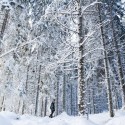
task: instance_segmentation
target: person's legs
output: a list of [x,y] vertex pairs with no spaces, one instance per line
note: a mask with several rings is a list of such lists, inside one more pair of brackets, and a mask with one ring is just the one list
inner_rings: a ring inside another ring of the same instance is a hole
[[53,116],[54,111],[51,110],[51,113],[49,117],[52,118]]
[[52,114],[51,117],[52,115],[51,119],[53,116],[54,110],[53,112],[52,110]]

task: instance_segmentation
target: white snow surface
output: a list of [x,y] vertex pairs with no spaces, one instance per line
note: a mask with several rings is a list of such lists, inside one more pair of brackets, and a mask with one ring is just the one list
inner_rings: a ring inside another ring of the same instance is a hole
[[48,116],[44,117],[37,117],[26,114],[21,116],[12,112],[0,112],[0,125],[125,125],[125,111],[121,110],[120,110],[116,112],[116,114],[114,118],[110,118],[109,115],[110,114],[106,112],[98,114],[90,115],[88,121],[84,115],[84,117],[78,116],[76,117],[72,116],[68,116],[65,112],[53,118],[49,118]]
[[7,119],[4,117],[0,115],[0,125],[12,125],[10,121],[8,120],[10,119]]
[[125,2],[125,0],[121,0],[121,2]]

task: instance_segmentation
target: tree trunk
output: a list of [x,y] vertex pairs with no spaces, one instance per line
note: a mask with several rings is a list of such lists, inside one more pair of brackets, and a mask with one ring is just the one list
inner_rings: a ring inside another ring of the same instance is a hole
[[59,106],[58,108],[59,98],[59,72],[58,70],[57,77],[56,90],[56,107],[55,105],[56,109],[56,115],[58,115],[59,109],[58,110]]
[[82,0],[79,0],[78,3],[78,17],[79,15],[78,22],[78,28],[79,34],[78,32],[79,42],[79,58],[78,62],[79,60],[78,65],[78,105],[79,115],[85,115],[85,109],[86,111],[85,102],[85,88],[84,73],[84,64],[83,57],[84,51],[84,47],[85,46],[81,45],[83,41],[84,37],[83,30],[83,18],[81,6],[82,6]]
[[101,15],[100,8],[100,4],[98,4],[99,18],[100,23],[101,27],[102,43],[103,41],[102,45],[103,43],[104,53],[103,51],[104,56],[104,60],[105,74],[105,81],[107,85],[107,89],[108,99],[108,104],[110,115],[110,117],[114,117],[113,105],[112,96],[111,90],[112,91],[111,89],[110,76],[108,68],[109,68],[108,65],[108,58],[106,50],[105,42],[105,38],[103,30],[102,20]]
[[47,112],[47,96],[45,99],[45,107],[44,116],[46,116]]
[[66,111],[66,82],[65,69],[66,64],[64,62],[64,66],[63,79],[63,111],[67,112]]
[[42,96],[42,100],[41,104],[42,102],[41,109],[41,115],[43,118],[43,107],[44,105],[43,98]]
[[4,101],[5,97],[3,96],[1,104],[1,108],[0,111],[2,111],[4,103]]
[[28,84],[28,76],[30,65],[28,65],[27,68],[27,73],[26,80],[26,84],[25,88],[26,94],[27,96]]
[[22,114],[24,114],[25,105],[23,100],[22,105]]
[[73,115],[73,102],[72,104],[73,100],[73,95],[72,97],[73,93],[73,84],[71,82],[71,94],[70,92],[71,97],[70,104],[71,102],[70,108],[71,106],[71,115]]
[[125,84],[124,77],[122,69],[122,64],[120,56],[120,53],[118,45],[116,38],[115,32],[114,27],[115,29],[114,24],[114,20],[112,14],[113,16],[112,9],[113,3],[114,1],[111,2],[110,11],[110,16],[111,20],[110,18],[111,22],[111,25],[113,37],[113,42],[116,50],[115,55],[116,53],[116,58],[118,69],[118,74],[121,87],[122,91],[122,106],[125,107],[125,85],[124,82]]
[[0,36],[2,40],[3,36],[8,20],[9,14],[9,10],[5,10],[5,15],[2,26],[1,31],[1,33]]
[[38,106],[39,96],[39,92],[40,86],[39,88],[40,84],[40,76],[41,72],[40,74],[41,70],[41,66],[40,64],[39,71],[39,75],[37,88],[36,97],[35,110],[35,115],[37,115],[38,111]]

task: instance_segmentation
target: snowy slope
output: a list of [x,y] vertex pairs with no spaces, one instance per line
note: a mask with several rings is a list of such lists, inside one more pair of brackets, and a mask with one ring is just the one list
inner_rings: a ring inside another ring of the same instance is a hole
[[10,119],[7,119],[4,117],[0,115],[0,125],[12,125],[10,121],[8,120]]
[[110,118],[108,113],[103,113],[94,115],[90,115],[89,120],[88,120],[84,117],[77,117],[69,116],[65,113],[63,113],[60,115],[51,119],[51,118],[47,117],[49,116],[45,117],[41,118],[42,117],[36,117],[28,115],[24,115],[20,116],[14,113],[8,112],[1,112],[0,115],[0,125],[125,125],[125,112],[123,111],[119,111],[115,114],[117,115],[113,118]]

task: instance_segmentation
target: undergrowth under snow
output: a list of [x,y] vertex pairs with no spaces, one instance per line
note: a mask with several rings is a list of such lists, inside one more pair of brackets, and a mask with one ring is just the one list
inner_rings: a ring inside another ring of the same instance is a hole
[[117,111],[115,116],[114,118],[110,118],[108,113],[106,112],[98,114],[91,115],[89,116],[89,120],[86,119],[86,117],[82,117],[78,116],[80,117],[69,116],[65,113],[63,113],[59,115],[58,116],[53,118],[49,118],[48,116],[44,117],[37,117],[29,115],[24,115],[20,116],[14,113],[10,112],[0,112],[0,125],[125,125],[125,111],[121,110],[119,111]]

